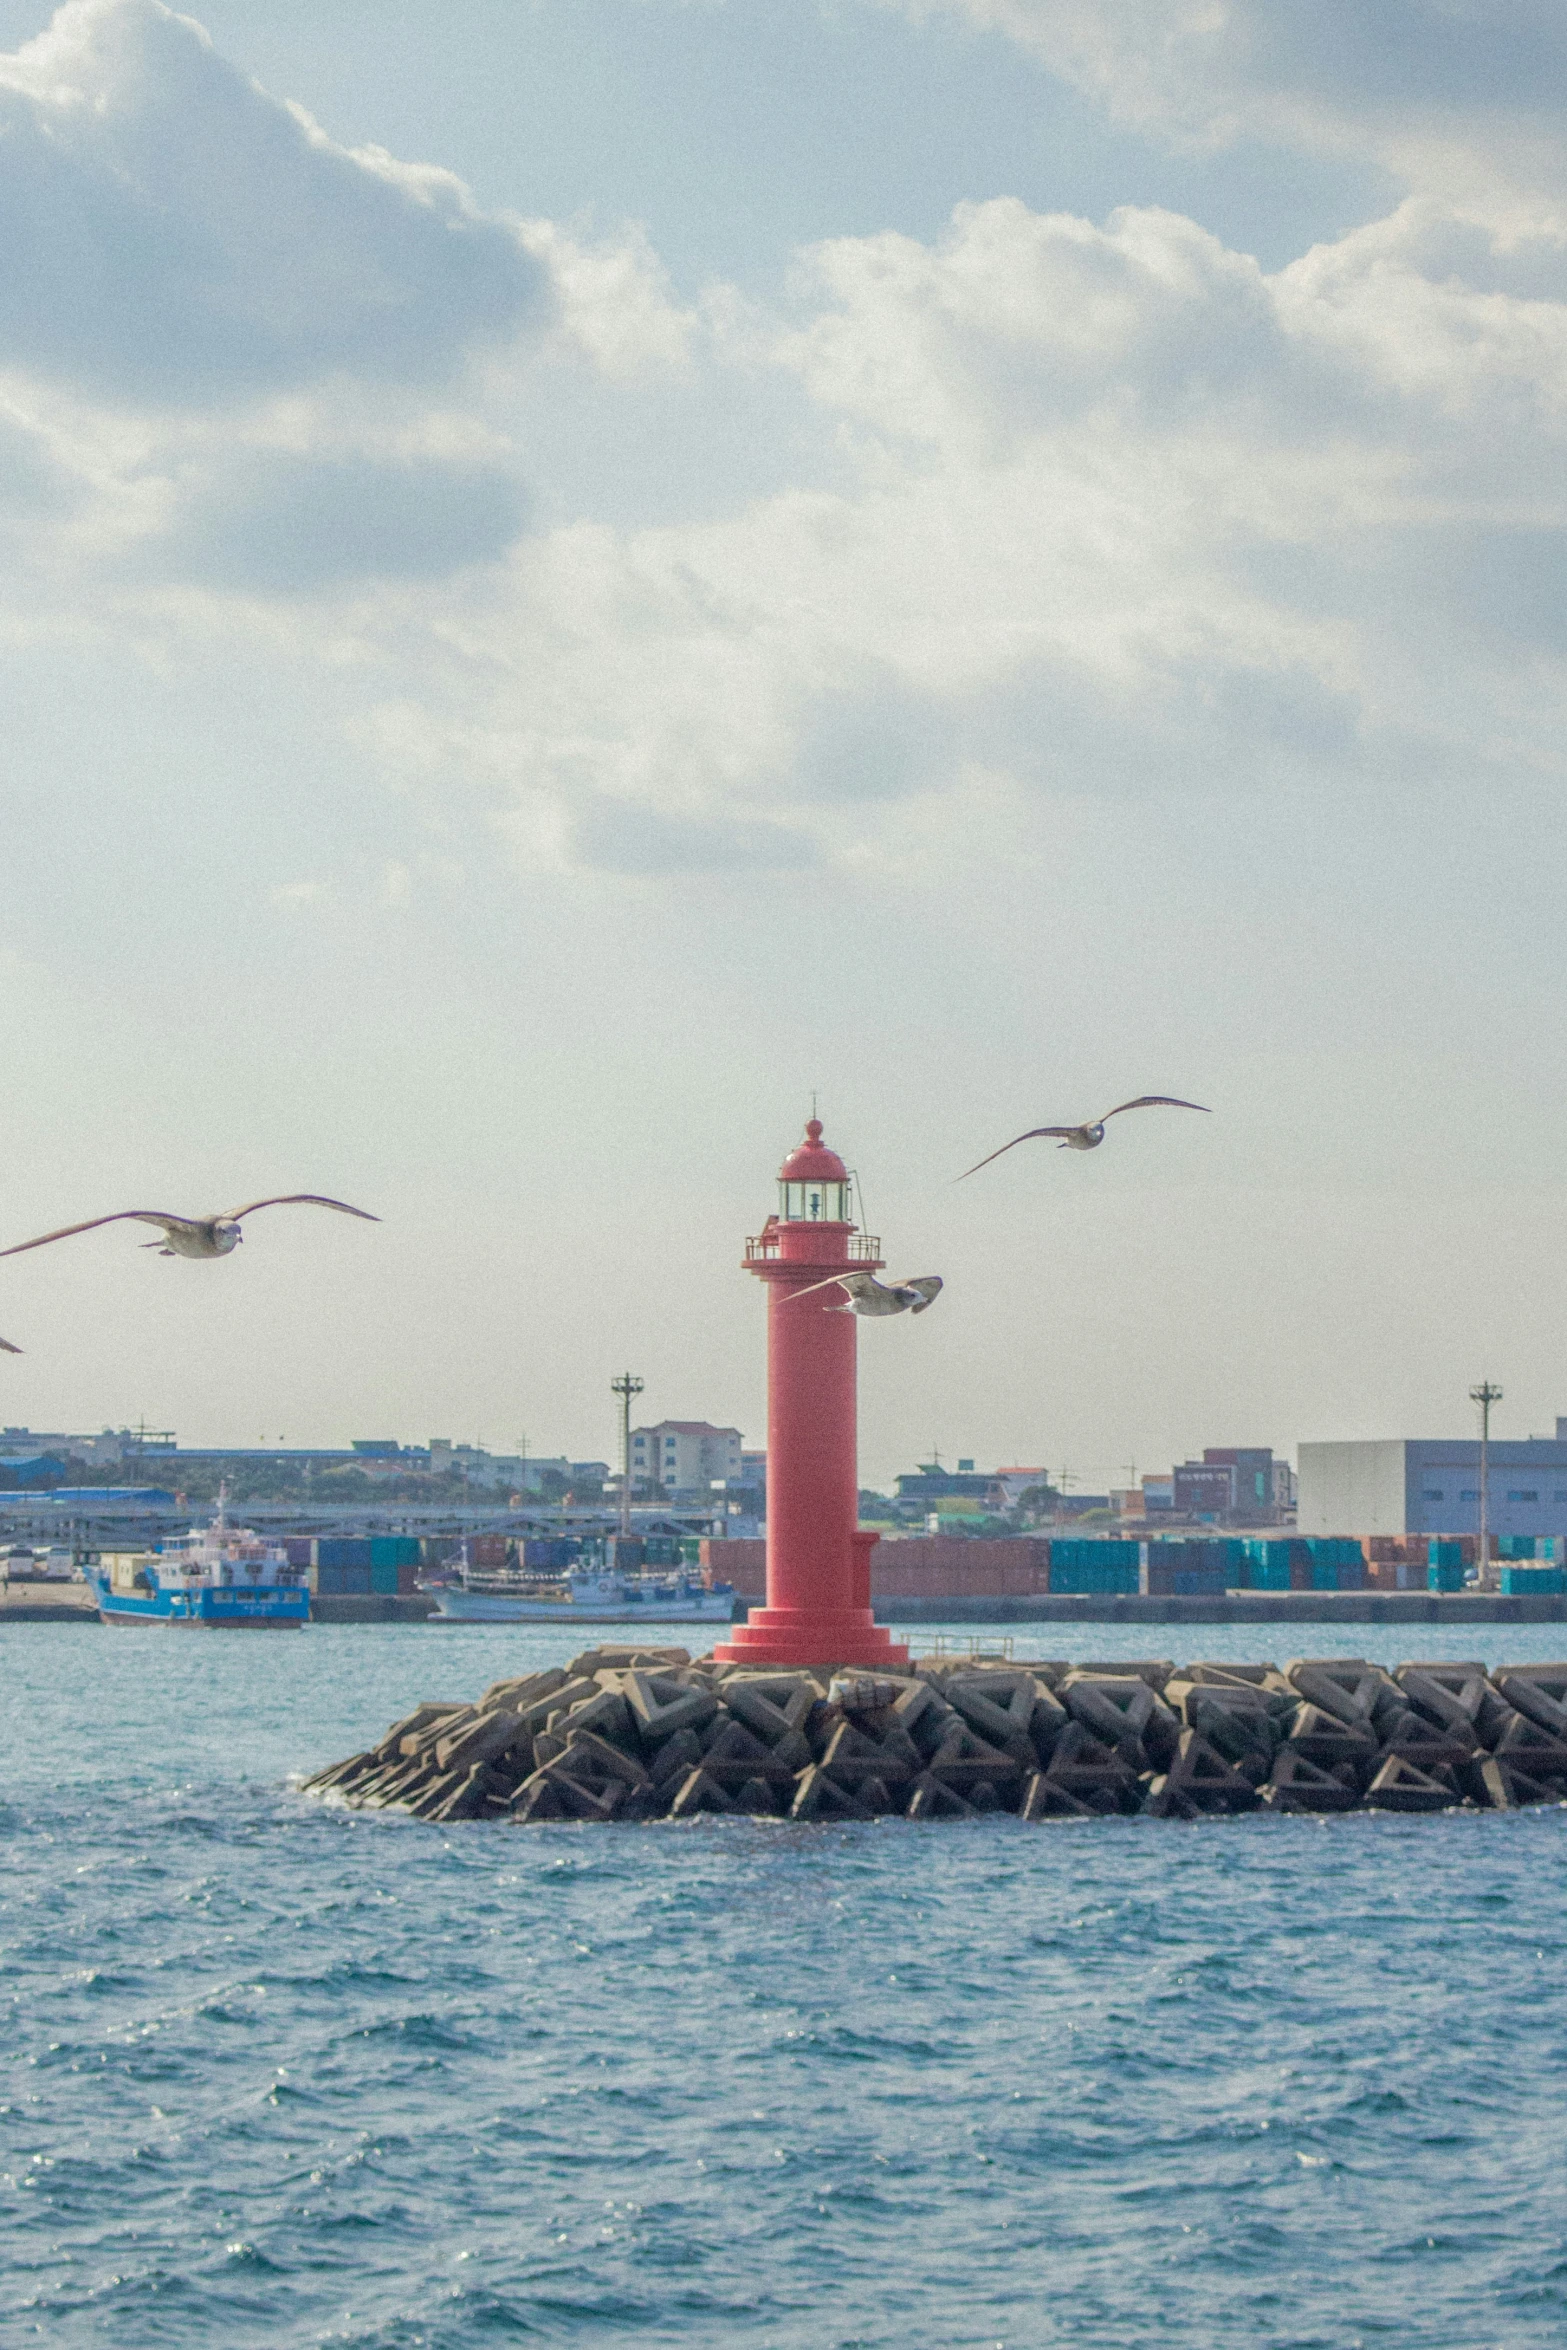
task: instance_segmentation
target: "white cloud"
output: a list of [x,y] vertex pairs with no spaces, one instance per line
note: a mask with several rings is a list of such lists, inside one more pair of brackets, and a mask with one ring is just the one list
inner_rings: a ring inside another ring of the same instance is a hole
[[630,223],[614,237],[583,238],[555,221],[527,220],[519,230],[524,245],[548,271],[557,297],[557,341],[566,348],[584,354],[603,375],[620,382],[641,378],[651,371],[686,373],[696,321],[694,313],[675,302],[666,271],[640,223]]
[[375,579],[425,580],[499,555],[528,521],[527,457],[506,427],[529,377],[679,375],[690,330],[640,229],[594,239],[549,224],[484,216],[451,173],[335,143],[297,107],[278,102],[216,53],[200,26],[153,0],[69,0],[43,34],[0,61],[0,525],[41,569],[273,596],[358,588]]
[[[1567,241],[1425,195],[1273,275],[1179,214],[1127,207],[1100,224],[1003,200],[960,206],[943,237],[844,236],[803,255],[786,320],[715,291],[696,316],[679,308],[639,231],[596,242],[549,222],[486,223],[447,175],[337,148],[218,61],[195,29],[147,0],[77,0],[0,78],[32,128],[0,172],[33,170],[32,224],[62,218],[63,172],[123,227],[167,332],[156,362],[123,336],[59,393],[40,375],[69,306],[33,281],[9,396],[24,529],[63,609],[177,663],[207,641],[256,642],[303,675],[352,676],[347,729],[430,831],[497,826],[513,863],[639,875],[810,867],[936,875],[941,856],[985,858],[1051,800],[1282,785],[1368,794],[1483,765],[1560,774]],[[753,428],[759,481],[704,518],[623,530],[593,511],[525,530],[528,423],[553,401],[564,432],[588,371],[598,382],[584,445],[658,469],[646,387],[674,379]],[[530,325],[470,368],[402,354],[415,317],[449,350]],[[767,428],[784,386],[796,403],[794,479],[780,490]],[[1171,12],[1172,55],[1225,25],[1240,40],[1243,9]],[[162,408],[151,376],[185,351],[179,414]],[[1120,22],[1083,5],[1058,12],[1084,44]]]
[[152,0],[70,0],[44,34],[0,62],[0,216],[6,221],[6,268],[0,275],[0,334],[11,360],[111,401],[199,406],[318,381],[338,371],[394,382],[445,377],[468,348],[509,338],[546,310],[545,274],[506,226],[480,217],[451,175],[343,150],[296,109],[279,105],[215,53],[201,28]]
[[1258,140],[1375,159],[1414,187],[1526,213],[1567,196],[1559,100],[1567,67],[1567,17],[1556,0],[1392,0],[1169,0],[1143,7],[1127,0],[882,0],[914,20],[951,14],[1007,36],[1130,125],[1209,145]]
[[[835,241],[814,255],[815,315],[775,336],[774,356],[853,437],[855,486],[771,496],[716,523],[626,534],[579,526],[521,546],[496,590],[462,607],[462,720],[447,728],[433,691],[423,760],[527,811],[514,830],[546,859],[660,867],[807,857],[895,864],[913,806],[966,854],[965,797],[981,775],[1050,797],[1288,786],[1372,795],[1483,768],[1560,775],[1567,522],[1560,499],[1567,302],[1544,296],[1555,267],[1422,202],[1270,278],[1183,218],[1126,210],[1101,228],[1006,201],[963,208],[939,245],[891,236]],[[1503,290],[1521,267],[1531,291]]]

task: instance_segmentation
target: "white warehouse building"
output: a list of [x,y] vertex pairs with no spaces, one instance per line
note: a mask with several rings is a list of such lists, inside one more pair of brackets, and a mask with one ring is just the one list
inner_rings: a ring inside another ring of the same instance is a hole
[[[1385,1440],[1303,1443],[1299,1446],[1298,1524],[1301,1535],[1368,1535],[1477,1534],[1479,1529],[1480,1441],[1391,1439]],[[1490,1441],[1488,1474],[1488,1527],[1492,1536],[1567,1536],[1567,1419],[1557,1419],[1555,1437]]]

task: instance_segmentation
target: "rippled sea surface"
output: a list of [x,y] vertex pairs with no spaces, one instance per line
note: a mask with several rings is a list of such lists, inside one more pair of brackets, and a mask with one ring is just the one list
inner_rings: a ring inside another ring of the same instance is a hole
[[[296,1776],[365,1744],[422,1696],[470,1697],[500,1674],[554,1659],[550,1632],[347,1628],[268,1636],[12,1627],[0,1635],[0,2201],[0,2342],[461,2350],[528,2341],[827,2350],[855,2345],[1511,2350],[1566,2341],[1567,1810],[1447,1818],[810,1826],[713,1820],[639,1827],[437,1827],[331,1807],[291,1791]],[[1315,1654],[1553,1656],[1562,1627],[1404,1630],[1298,1626]],[[1053,1653],[1132,1656],[1137,1634],[1077,1625],[1038,1635]],[[1182,1653],[1260,1657],[1264,1630],[1202,1626]]]

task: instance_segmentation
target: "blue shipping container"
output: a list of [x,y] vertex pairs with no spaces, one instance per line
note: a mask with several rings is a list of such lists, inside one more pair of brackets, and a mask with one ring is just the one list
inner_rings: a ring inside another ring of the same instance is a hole
[[311,1589],[322,1596],[368,1596],[372,1589],[371,1570],[367,1562],[364,1566],[349,1565],[337,1566],[329,1564],[312,1568],[310,1578]]
[[369,1538],[319,1538],[312,1545],[312,1563],[318,1567],[369,1569],[372,1562],[372,1546]]

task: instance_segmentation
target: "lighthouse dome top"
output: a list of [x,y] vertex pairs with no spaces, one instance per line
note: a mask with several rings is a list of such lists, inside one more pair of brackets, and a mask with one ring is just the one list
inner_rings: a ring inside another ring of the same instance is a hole
[[846,1167],[837,1153],[822,1144],[822,1122],[814,1117],[807,1122],[805,1138],[788,1156],[779,1170],[779,1180],[784,1183],[819,1182],[843,1183],[848,1179]]

